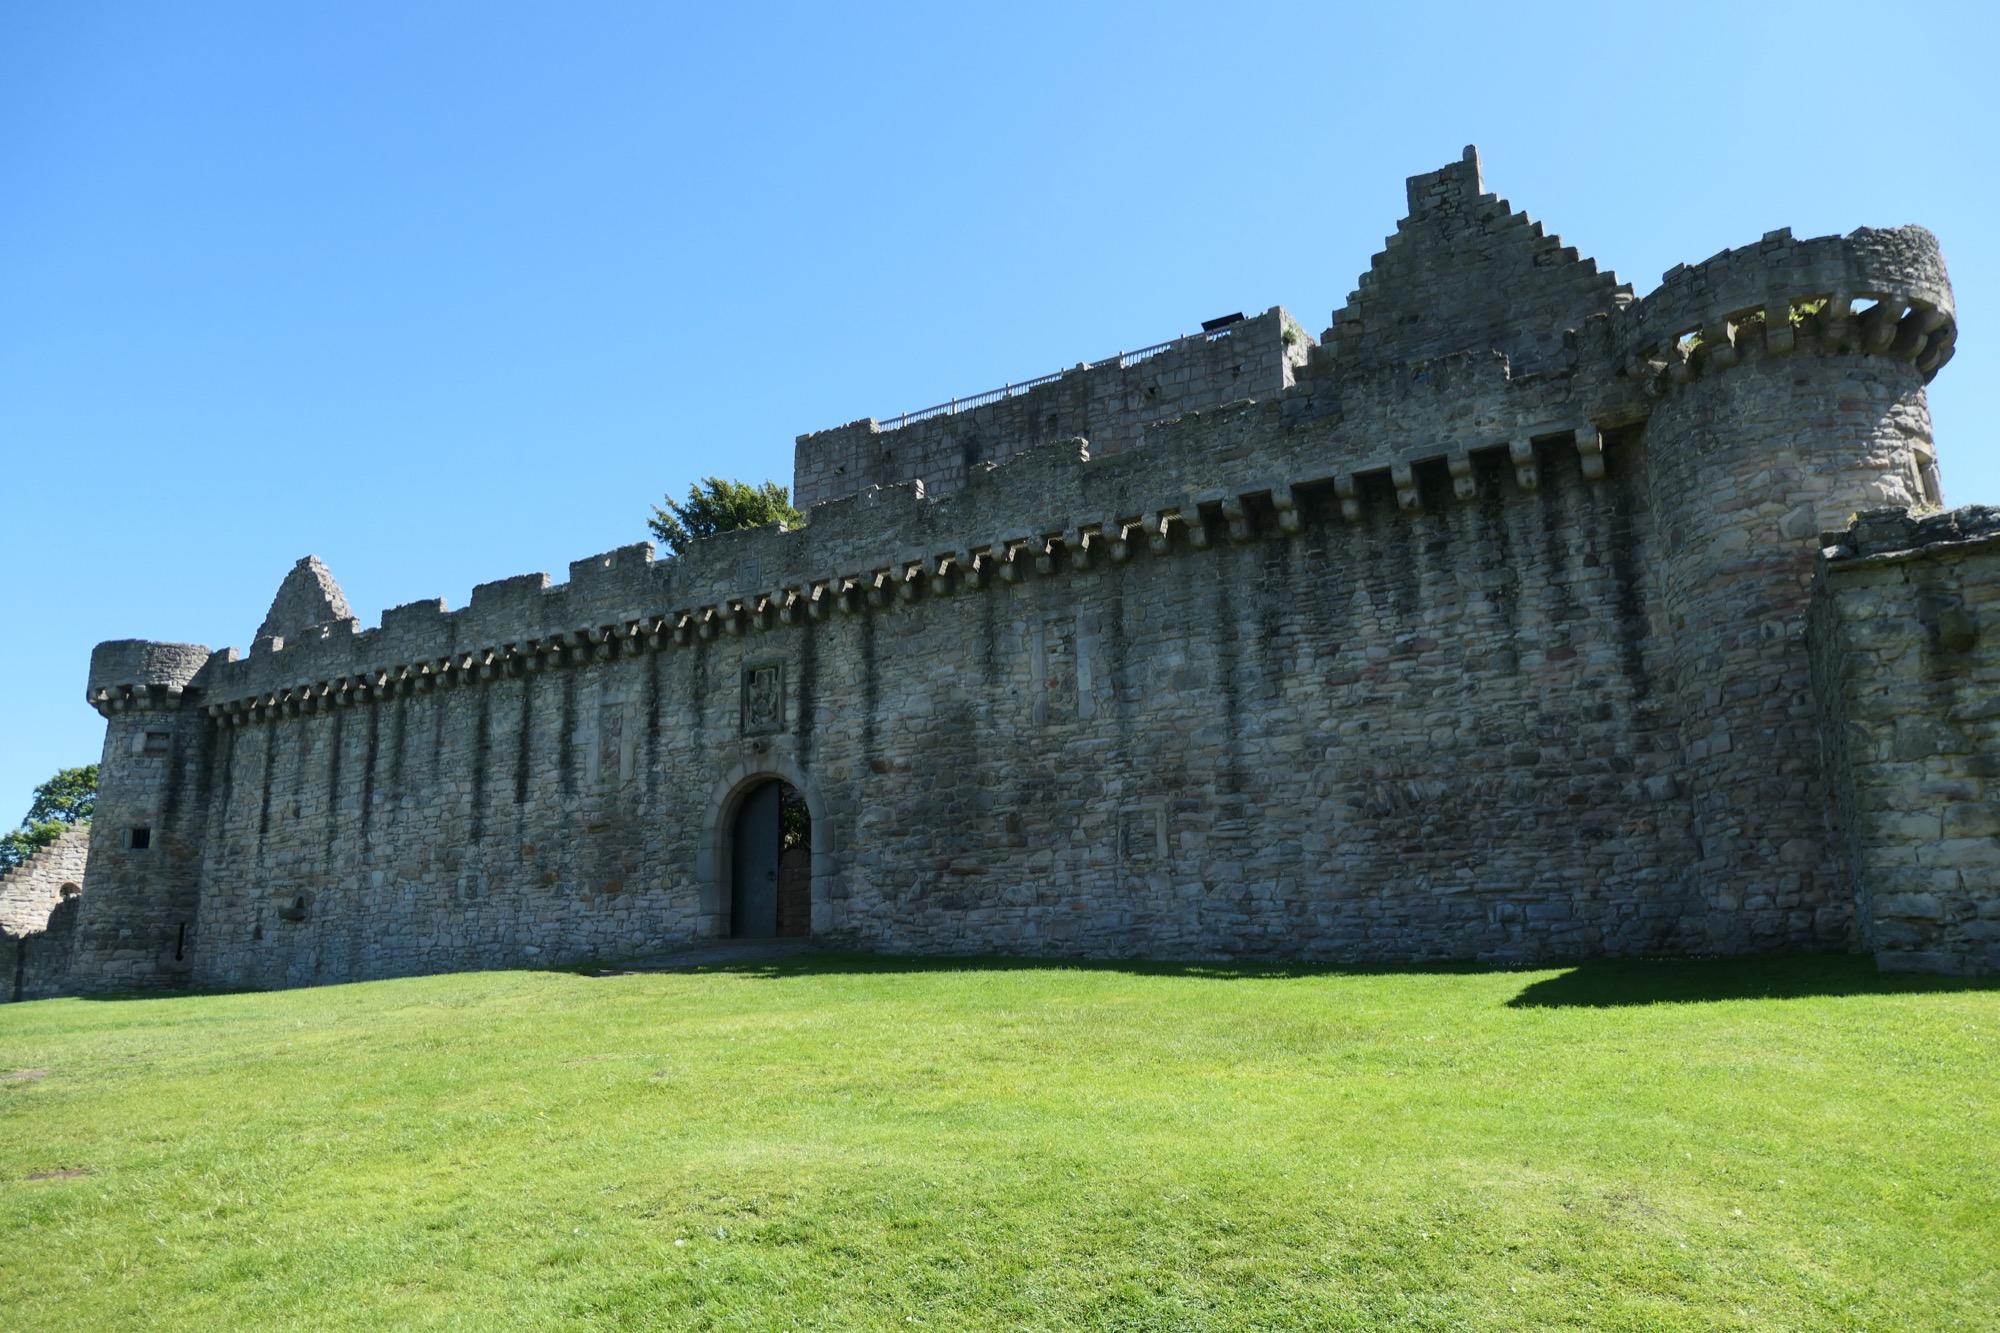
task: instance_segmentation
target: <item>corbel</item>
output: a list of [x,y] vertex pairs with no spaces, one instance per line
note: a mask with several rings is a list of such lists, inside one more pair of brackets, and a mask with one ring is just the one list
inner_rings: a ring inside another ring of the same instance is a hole
[[1666,347],[1666,377],[1669,383],[1676,385],[1684,385],[1693,379],[1693,369],[1686,344],[1677,337]]
[[966,588],[976,590],[983,586],[990,557],[989,552],[983,548],[975,548],[967,551],[957,570],[958,577]]
[[1532,492],[1538,490],[1539,480],[1538,468],[1532,440],[1528,438],[1519,438],[1509,442],[1508,446],[1510,459],[1514,467],[1517,483],[1523,491]]
[[1947,321],[1942,328],[1931,335],[1924,350],[1919,354],[1915,362],[1917,369],[1927,377],[1934,375],[1954,354],[1957,326],[1955,322]]
[[1291,486],[1287,484],[1274,484],[1270,490],[1271,501],[1282,531],[1293,536],[1302,531],[1302,518],[1297,508],[1296,499]]
[[1068,554],[1071,568],[1078,571],[1088,570],[1092,562],[1092,545],[1096,534],[1093,528],[1081,526],[1064,530],[1061,540]]
[[888,606],[890,574],[888,570],[883,569],[866,576],[864,582],[865,594],[868,605],[879,610]]
[[1335,476],[1336,494],[1339,500],[1342,517],[1346,522],[1355,523],[1360,521],[1362,514],[1357,492],[1356,478],[1351,472],[1343,472]]
[[1594,482],[1604,480],[1606,473],[1601,432],[1594,423],[1586,423],[1575,428],[1575,438],[1583,475],[1588,480]]
[[1896,336],[1888,349],[1890,355],[1903,361],[1915,361],[1924,352],[1932,334],[1946,322],[1946,317],[1942,311],[1932,306],[1922,305],[1912,307],[1899,324]]
[[1828,298],[1820,313],[1820,349],[1823,354],[1837,354],[1846,350],[1847,341],[1852,333],[1852,293],[1836,289]]
[[1905,303],[1899,298],[1884,296],[1877,299],[1877,304],[1865,313],[1860,322],[1860,349],[1865,354],[1878,355],[1889,350],[1896,338],[1900,321],[1905,311]]
[[1796,348],[1797,338],[1790,316],[1792,302],[1789,297],[1766,296],[1764,308],[1765,314],[1764,322],[1765,354],[1771,356],[1789,356]]
[[1417,488],[1412,465],[1403,461],[1396,461],[1391,464],[1391,476],[1399,506],[1406,512],[1414,514],[1421,511],[1421,498]]
[[1478,488],[1469,451],[1461,449],[1450,454],[1447,459],[1447,466],[1452,479],[1455,496],[1461,500],[1469,501],[1477,498]]
[[1148,537],[1149,550],[1156,556],[1164,556],[1171,552],[1172,546],[1171,525],[1178,515],[1174,510],[1149,511],[1142,517],[1141,524]]
[[1716,371],[1726,371],[1735,367],[1739,362],[1739,356],[1734,343],[1735,323],[1728,319],[1721,319],[1703,327],[1701,331],[1702,347],[1709,365]]
[[1221,512],[1228,525],[1229,534],[1232,540],[1245,543],[1251,539],[1252,533],[1246,509],[1241,496],[1231,495],[1221,500]]

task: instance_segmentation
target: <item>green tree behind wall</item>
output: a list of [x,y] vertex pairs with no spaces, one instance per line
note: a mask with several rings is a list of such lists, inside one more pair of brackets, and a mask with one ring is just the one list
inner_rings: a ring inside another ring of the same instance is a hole
[[792,527],[803,523],[804,515],[790,503],[788,488],[768,479],[759,485],[710,476],[697,485],[690,486],[686,502],[678,502],[668,496],[664,507],[655,506],[648,527],[670,555],[677,554],[693,541],[719,533],[781,521]]
[[0,873],[13,869],[56,840],[71,826],[88,822],[94,810],[99,770],[96,764],[59,770],[53,777],[35,789],[30,808],[18,829],[0,836]]

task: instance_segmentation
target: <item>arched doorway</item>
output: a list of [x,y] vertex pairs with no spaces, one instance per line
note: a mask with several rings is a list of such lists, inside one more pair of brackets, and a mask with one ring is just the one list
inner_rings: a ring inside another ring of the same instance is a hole
[[811,817],[803,796],[787,782],[775,779],[751,787],[739,801],[731,829],[731,872],[730,935],[739,938],[807,937],[811,930]]

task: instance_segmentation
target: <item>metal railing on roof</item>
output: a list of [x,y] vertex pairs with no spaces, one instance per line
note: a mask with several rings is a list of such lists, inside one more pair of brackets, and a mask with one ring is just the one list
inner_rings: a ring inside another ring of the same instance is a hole
[[[952,415],[1023,394],[1060,379],[1070,371],[1058,371],[1022,382],[1005,384],[999,388],[964,397],[957,397],[929,407],[878,420],[878,429],[884,431],[899,429],[906,425],[939,416]],[[1114,362],[1122,369],[1138,364],[1185,342],[1200,338],[1210,342],[1231,336],[1236,328],[1232,325],[1170,340],[1134,351],[1118,353],[1116,357],[1088,364],[1091,369]]]

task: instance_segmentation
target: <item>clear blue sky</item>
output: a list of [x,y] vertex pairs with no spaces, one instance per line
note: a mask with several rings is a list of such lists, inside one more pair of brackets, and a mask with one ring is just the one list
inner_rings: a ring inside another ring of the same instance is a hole
[[1789,224],[1800,236],[1917,221],[1941,235],[1963,318],[1958,354],[1931,391],[1949,502],[2000,501],[2000,191],[2000,24],[1986,5],[928,5],[833,12],[785,5],[14,3],[0,7],[0,667],[0,827],[19,817],[37,780],[98,755],[102,725],[81,700],[91,645],[128,636],[244,646],[295,558],[323,556],[368,624],[387,606],[436,595],[461,606],[473,585],[643,539],[649,503],[707,472],[788,481],[796,433],[930,403],[1190,331],[1206,316],[1284,304],[1317,331],[1401,215],[1403,180],[1480,145],[1490,186],[1646,293],[1665,270]]

